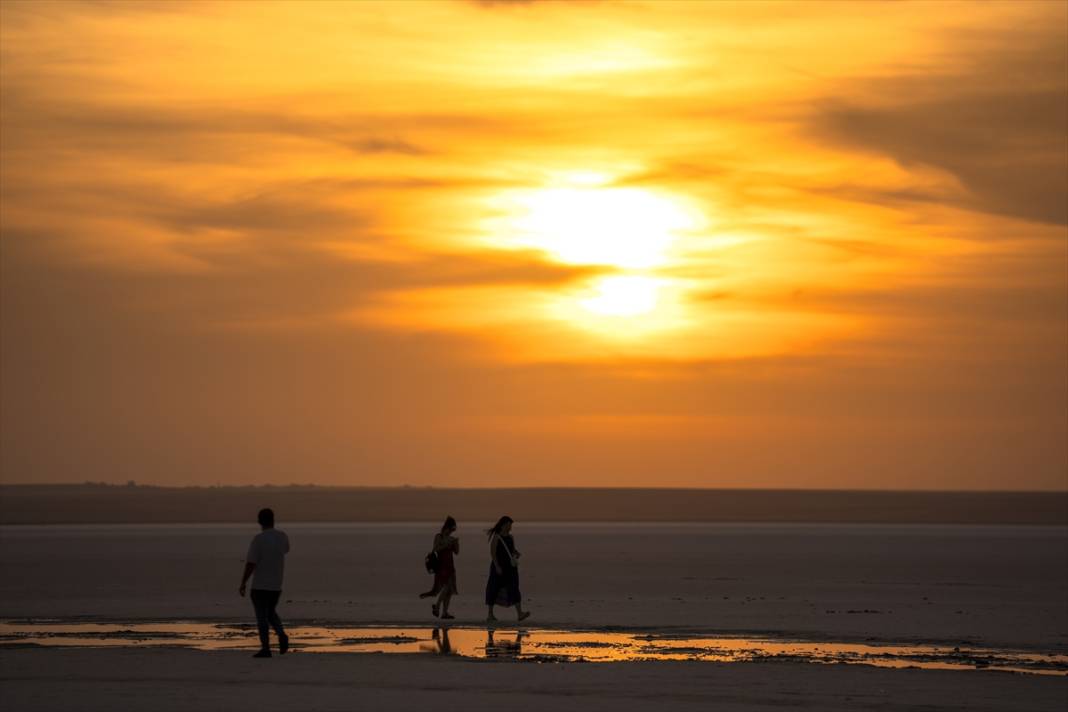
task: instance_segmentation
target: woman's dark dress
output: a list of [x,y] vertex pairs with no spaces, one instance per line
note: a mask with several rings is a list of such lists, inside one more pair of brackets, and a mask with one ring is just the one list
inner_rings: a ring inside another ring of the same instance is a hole
[[440,534],[435,536],[434,549],[438,555],[438,563],[435,573],[434,585],[430,593],[436,595],[444,588],[448,588],[452,594],[458,593],[457,584],[457,575],[454,560],[454,552],[458,546],[453,540],[448,547],[438,548],[444,543],[441,538],[445,535]]
[[509,552],[516,553],[512,536],[498,537],[496,548],[496,561],[501,567],[501,574],[498,574],[493,561],[491,561],[485,597],[486,604],[509,607],[521,602],[522,598],[519,586],[519,579],[518,568],[512,564]]

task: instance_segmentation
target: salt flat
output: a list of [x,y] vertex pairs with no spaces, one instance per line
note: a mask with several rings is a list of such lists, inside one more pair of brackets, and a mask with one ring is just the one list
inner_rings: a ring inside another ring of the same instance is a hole
[[[1056,527],[894,525],[640,524],[543,524],[518,522],[514,533],[522,556],[522,587],[537,626],[581,629],[612,628],[796,635],[809,639],[960,642],[1051,652],[1068,650],[1068,528]],[[91,617],[109,620],[158,619],[249,620],[252,607],[235,593],[247,541],[258,529],[253,525],[0,526],[0,615],[7,617]],[[376,624],[430,623],[429,605],[415,596],[430,583],[421,563],[435,524],[292,524],[279,521],[293,541],[281,611],[285,619]],[[459,623],[480,621],[486,614],[481,600],[489,558],[479,522],[460,522],[459,595],[452,607]]]
[[722,712],[793,709],[820,710],[958,710],[962,712],[1062,711],[1068,699],[1066,679],[990,672],[952,672],[932,670],[887,670],[862,666],[779,663],[689,663],[685,662],[546,664],[493,661],[480,662],[428,656],[294,654],[269,660],[253,660],[244,653],[156,649],[148,650],[112,649],[102,650],[0,649],[0,697],[7,708],[31,712],[78,709],[87,711],[142,710],[185,712],[244,709],[291,711],[463,709],[472,711],[527,710],[566,712],[573,710],[718,710]]
[[[1068,647],[1068,531],[1064,527],[1006,526],[693,524],[542,524],[518,521],[514,531],[522,559],[523,589],[537,627],[785,636],[879,644],[925,641],[1057,653]],[[252,660],[247,651],[147,648],[74,649],[0,646],[0,699],[9,710],[221,710],[244,706],[265,710],[422,710],[430,708],[477,710],[707,710],[772,710],[786,706],[815,710],[1063,710],[1068,702],[1068,678],[976,670],[953,671],[776,662],[698,662],[548,663],[469,659],[421,654],[318,654],[302,651],[269,660]],[[235,592],[253,525],[177,525],[0,526],[0,617],[114,621],[193,619],[251,623],[251,606]],[[427,602],[415,598],[429,583],[421,564],[436,524],[293,524],[279,521],[293,542],[281,612],[290,622],[343,622],[355,625],[431,623]],[[478,522],[461,522],[460,596],[453,605],[458,624],[479,622],[488,553]]]

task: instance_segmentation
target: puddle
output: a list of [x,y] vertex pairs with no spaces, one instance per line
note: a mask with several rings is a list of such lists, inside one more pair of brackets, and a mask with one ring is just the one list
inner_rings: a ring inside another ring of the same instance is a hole
[[[288,628],[292,651],[319,653],[394,653],[451,655],[464,658],[573,662],[601,662],[675,660],[730,662],[780,660],[815,663],[855,663],[881,667],[968,670],[983,669],[1035,674],[1068,675],[1068,655],[1030,653],[1018,651],[930,645],[885,645],[757,638],[663,635],[616,632],[588,632],[545,629],[427,628],[396,627],[294,626]],[[217,624],[196,621],[149,623],[66,623],[58,621],[0,621],[0,646],[115,647],[182,647],[200,650],[255,650],[258,646],[254,626]]]

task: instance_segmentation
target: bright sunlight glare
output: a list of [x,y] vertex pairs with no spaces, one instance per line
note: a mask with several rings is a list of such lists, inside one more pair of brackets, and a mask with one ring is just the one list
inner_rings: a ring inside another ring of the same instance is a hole
[[659,288],[658,280],[650,277],[630,275],[603,277],[594,284],[594,295],[579,302],[589,312],[607,316],[634,316],[651,312],[656,308]]
[[667,262],[669,249],[681,232],[694,229],[699,223],[697,216],[680,203],[647,190],[632,188],[597,188],[567,187],[538,190],[519,197],[519,214],[511,222],[516,239],[521,245],[545,251],[556,260],[569,264],[602,265],[628,269],[646,269],[661,266]]

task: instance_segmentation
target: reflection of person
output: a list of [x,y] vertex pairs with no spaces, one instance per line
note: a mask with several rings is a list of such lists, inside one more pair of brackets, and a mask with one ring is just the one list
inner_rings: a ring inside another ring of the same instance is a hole
[[284,559],[290,548],[288,537],[285,533],[274,528],[274,512],[267,507],[258,513],[258,521],[263,531],[254,537],[249,547],[239,592],[242,597],[246,594],[246,583],[252,574],[252,585],[250,596],[255,612],[261,648],[253,657],[260,658],[271,658],[269,640],[269,626],[274,629],[278,637],[280,654],[287,653],[289,641],[277,612],[276,607],[281,594],[284,570]]
[[438,647],[438,653],[445,655],[448,655],[452,653],[451,644],[449,638],[449,629],[445,627],[441,628],[435,628],[433,631],[432,636]]
[[515,605],[517,612],[517,620],[522,621],[531,614],[522,610],[522,598],[519,586],[518,561],[520,554],[515,547],[513,538],[510,533],[513,521],[510,517],[502,516],[493,528],[486,531],[489,541],[491,564],[486,588],[485,601],[488,608],[487,622],[496,621],[493,610],[494,605],[509,607]]
[[457,528],[456,520],[449,515],[445,521],[439,533],[435,535],[432,550],[437,556],[437,562],[433,587],[430,591],[420,594],[420,598],[424,598],[437,595],[438,599],[431,607],[432,613],[435,617],[439,616],[443,619],[453,619],[448,610],[451,597],[457,593],[457,576],[455,567],[454,556],[459,554],[459,539],[453,536]]
[[516,658],[520,657],[522,650],[522,639],[525,634],[521,631],[516,632],[516,639],[513,641],[507,640],[495,641],[495,632],[491,627],[487,631],[487,640],[485,649],[487,658]]

